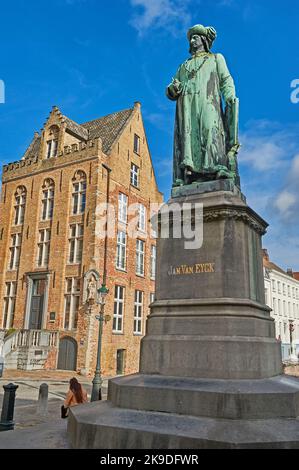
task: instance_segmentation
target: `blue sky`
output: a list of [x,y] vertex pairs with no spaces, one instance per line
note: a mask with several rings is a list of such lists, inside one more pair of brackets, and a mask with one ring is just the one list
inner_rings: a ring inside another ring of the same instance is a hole
[[6,104],[0,104],[0,164],[21,158],[35,131],[42,127],[53,105],[59,106],[63,113],[79,123],[132,106],[135,100],[141,101],[145,124],[160,188],[168,198],[171,183],[174,104],[165,98],[165,89],[180,63],[188,57],[187,28],[196,23],[214,26],[219,34],[213,50],[224,54],[234,79],[241,104],[240,130],[243,147],[240,156],[242,187],[250,205],[271,223],[269,232],[264,241],[270,252],[272,259],[285,268],[292,267],[299,272],[299,196],[298,192],[299,170],[299,105],[291,102],[291,82],[299,77],[298,29],[299,10],[294,0],[243,0],[50,0],[16,0],[1,3],[1,31],[0,77],[6,84]]

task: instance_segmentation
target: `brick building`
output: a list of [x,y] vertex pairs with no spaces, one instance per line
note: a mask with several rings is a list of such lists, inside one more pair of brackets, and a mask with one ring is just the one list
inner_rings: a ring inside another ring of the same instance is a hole
[[[98,332],[96,290],[102,285],[105,266],[109,291],[105,312],[111,319],[104,325],[102,353],[103,374],[130,373],[138,369],[140,339],[145,334],[145,323],[154,289],[155,241],[150,235],[150,204],[162,202],[162,195],[158,190],[143,124],[140,104],[136,102],[133,108],[112,114],[80,125],[62,115],[58,108],[54,107],[40,134],[36,132],[32,142],[21,160],[4,166],[0,210],[0,328],[6,336],[1,348],[7,367],[28,369],[43,368],[75,369],[87,374],[92,373],[95,367]],[[134,218],[137,232],[135,238],[130,235],[129,228]],[[104,212],[105,203],[113,204],[114,212]],[[105,236],[107,222],[112,235]],[[129,210],[134,203],[135,213]]]

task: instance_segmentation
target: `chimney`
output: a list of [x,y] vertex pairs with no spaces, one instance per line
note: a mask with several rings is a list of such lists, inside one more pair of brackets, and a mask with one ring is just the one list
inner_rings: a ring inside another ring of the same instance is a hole
[[268,250],[266,249],[262,249],[262,251],[263,257],[265,261],[270,261],[269,254],[268,255]]
[[291,277],[293,278],[294,277],[293,272],[294,271],[290,268],[287,269],[287,274]]

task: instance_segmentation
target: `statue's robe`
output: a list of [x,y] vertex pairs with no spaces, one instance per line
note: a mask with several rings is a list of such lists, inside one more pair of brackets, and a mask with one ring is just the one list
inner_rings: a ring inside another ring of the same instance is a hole
[[177,101],[174,146],[174,182],[178,179],[184,179],[184,173],[185,167],[198,174],[216,174],[219,170],[228,168],[227,141],[222,104],[222,97],[225,101],[236,98],[234,82],[227,67],[224,57],[220,54],[207,53],[190,58],[179,67],[175,77],[182,85],[180,93],[176,92],[172,84],[167,88],[167,96],[172,100]]

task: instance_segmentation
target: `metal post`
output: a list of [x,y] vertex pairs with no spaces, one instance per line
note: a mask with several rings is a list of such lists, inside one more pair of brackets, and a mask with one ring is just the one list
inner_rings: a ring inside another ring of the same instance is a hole
[[289,360],[293,363],[298,363],[298,359],[295,353],[294,354],[293,339],[293,335],[294,329],[295,329],[293,320],[289,320],[289,324],[290,342],[290,355]]
[[92,383],[93,383],[91,398],[91,402],[95,401],[102,400],[102,394],[101,390],[102,386],[101,365],[101,352],[102,342],[103,324],[104,320],[105,322],[104,315],[104,309],[105,305],[103,302],[101,305],[100,315],[95,317],[99,322],[98,348],[97,351],[97,362],[95,374],[94,378]]
[[0,431],[6,431],[13,430],[15,424],[13,420],[14,415],[15,397],[16,391],[18,386],[11,383],[3,386],[4,390],[4,394],[2,410],[0,426]]
[[4,376],[3,375],[4,367],[4,358],[0,356],[0,377]]
[[49,388],[47,384],[46,383],[42,383],[39,389],[39,393],[37,409],[37,414],[43,416],[47,415],[48,409],[48,390]]
[[289,327],[290,331],[290,344],[291,356],[293,356],[293,325],[290,321]]

